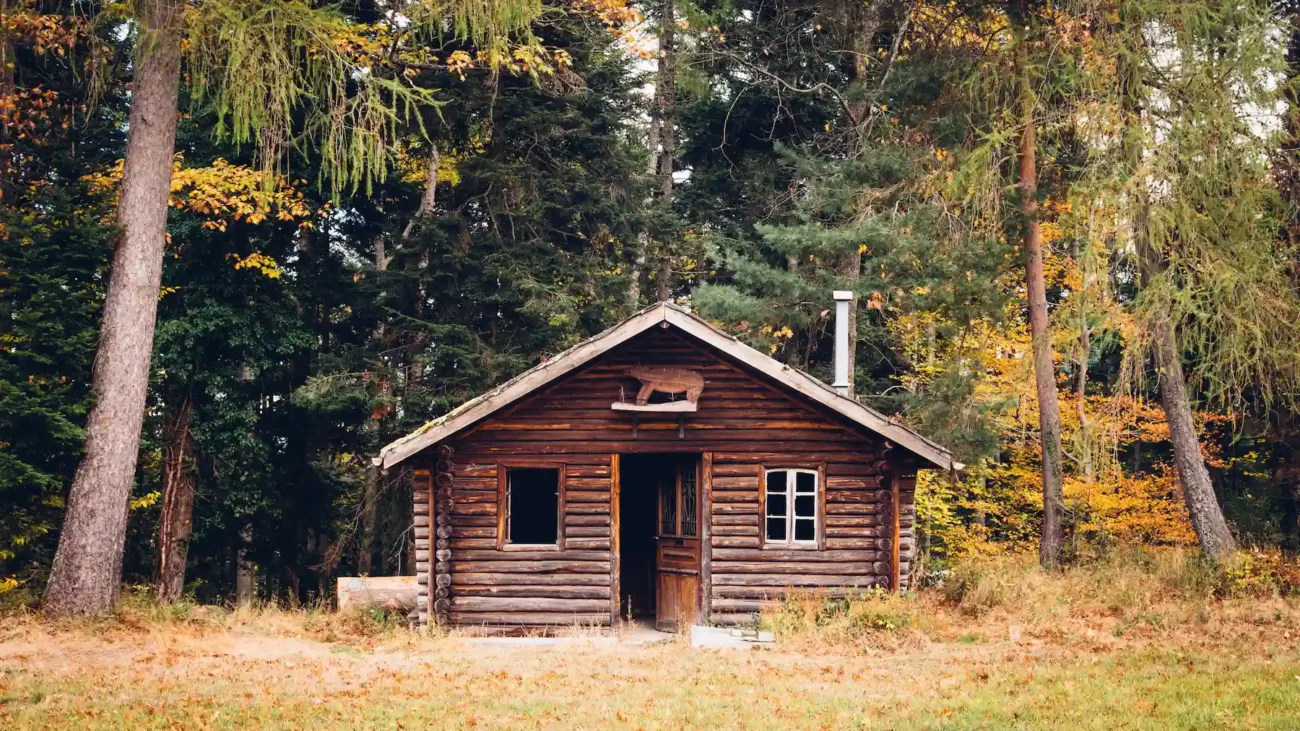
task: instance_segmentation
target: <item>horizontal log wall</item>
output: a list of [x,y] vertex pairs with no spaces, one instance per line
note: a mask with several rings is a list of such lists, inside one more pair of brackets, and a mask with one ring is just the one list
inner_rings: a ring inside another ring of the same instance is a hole
[[[610,625],[614,543],[611,533],[611,456],[619,453],[712,452],[712,510],[708,517],[708,556],[711,574],[705,609],[714,623],[749,621],[763,599],[781,598],[789,590],[843,593],[888,584],[891,568],[889,515],[890,493],[885,482],[884,440],[805,403],[672,331],[657,329],[633,339],[584,368],[505,409],[447,444],[454,452],[449,548],[449,622],[464,625],[499,626]],[[564,551],[524,552],[497,549],[497,482],[500,465],[523,466],[530,464],[565,464]],[[762,548],[759,498],[764,466],[824,468],[824,551]],[[631,365],[670,365],[700,371],[706,382],[696,413],[686,414],[680,427],[676,416],[633,416],[611,410],[611,402],[633,400],[639,383],[625,373]],[[909,505],[901,513],[910,532]]]
[[792,453],[784,460],[766,455],[760,460],[744,454],[729,455],[723,460],[715,453],[713,472],[712,548],[711,619],[715,624],[750,623],[764,600],[780,599],[790,593],[818,592],[841,596],[877,586],[887,586],[890,572],[889,534],[885,527],[890,501],[889,491],[882,488],[882,464],[875,456],[873,445],[862,443],[857,452],[830,456],[825,462],[824,549],[762,547],[760,496],[763,467],[800,466],[822,466],[803,463],[803,453]]
[[[565,464],[564,550],[497,550],[498,476],[503,467],[471,437],[455,445],[457,460],[454,470],[450,549],[450,587],[449,622],[464,626],[518,626],[539,627],[560,625],[609,626],[611,559],[610,524],[610,455],[569,455],[560,460]],[[539,461],[526,455],[514,455],[509,461],[510,466],[525,466]],[[558,460],[551,458],[544,462],[552,465]]]

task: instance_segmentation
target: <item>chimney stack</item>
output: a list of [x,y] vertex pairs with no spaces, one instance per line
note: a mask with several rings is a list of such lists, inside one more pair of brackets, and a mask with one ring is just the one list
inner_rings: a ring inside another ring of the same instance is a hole
[[853,295],[852,291],[835,290],[832,295],[836,303],[835,326],[834,381],[832,386],[841,395],[848,396],[850,383],[849,378],[849,308]]

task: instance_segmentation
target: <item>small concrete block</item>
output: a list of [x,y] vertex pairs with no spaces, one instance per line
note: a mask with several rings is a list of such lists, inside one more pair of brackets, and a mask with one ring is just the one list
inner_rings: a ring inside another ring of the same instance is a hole
[[775,642],[775,637],[774,632],[768,631],[760,631],[757,635],[757,639],[759,642],[770,643]]
[[745,639],[741,631],[730,631],[724,628],[706,627],[696,625],[691,627],[691,645],[695,648],[718,649],[744,649],[753,647],[753,644]]

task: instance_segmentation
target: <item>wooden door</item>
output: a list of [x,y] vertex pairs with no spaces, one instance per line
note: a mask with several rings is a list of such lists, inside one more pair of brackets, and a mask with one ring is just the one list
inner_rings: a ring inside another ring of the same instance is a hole
[[656,542],[656,628],[661,631],[680,632],[690,627],[697,619],[699,607],[700,566],[701,549],[700,538],[700,464],[697,457],[683,457],[667,462],[671,468],[661,471],[658,484],[659,502]]

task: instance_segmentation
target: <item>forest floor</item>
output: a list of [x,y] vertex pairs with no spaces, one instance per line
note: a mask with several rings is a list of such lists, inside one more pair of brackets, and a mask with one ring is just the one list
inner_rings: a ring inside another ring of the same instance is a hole
[[648,646],[575,642],[547,646],[507,646],[459,636],[416,633],[367,618],[301,610],[127,609],[116,617],[93,622],[50,621],[25,612],[0,617],[0,729],[213,728],[487,728],[492,729],[865,728],[1300,729],[1300,602],[1273,597],[1192,600],[1106,576],[1097,576],[1076,592],[1049,578],[1003,601],[981,595],[979,612],[964,600],[930,590],[908,598],[884,598],[829,619],[820,607],[817,620],[801,628],[802,608],[788,607],[771,620],[782,639],[770,650],[697,650],[684,639]]

